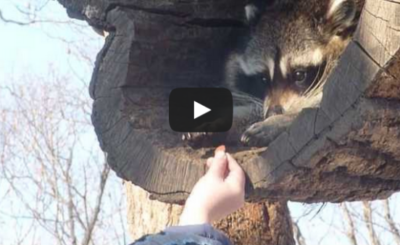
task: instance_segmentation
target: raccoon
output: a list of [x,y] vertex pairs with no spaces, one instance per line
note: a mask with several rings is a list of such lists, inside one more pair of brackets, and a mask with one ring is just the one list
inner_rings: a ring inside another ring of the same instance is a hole
[[289,126],[298,113],[304,108],[317,104],[321,97],[311,96],[321,90],[327,76],[334,66],[340,55],[351,39],[361,12],[364,0],[265,0],[250,3],[246,6],[245,11],[249,29],[249,33],[241,46],[230,54],[226,64],[225,83],[232,91],[242,92],[263,100],[263,121],[254,123],[242,134],[241,141],[245,144],[251,146],[266,146]]

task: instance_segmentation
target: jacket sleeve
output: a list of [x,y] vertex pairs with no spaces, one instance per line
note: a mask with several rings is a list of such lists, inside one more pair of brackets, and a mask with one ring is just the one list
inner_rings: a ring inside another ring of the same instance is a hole
[[195,235],[214,240],[222,244],[223,245],[233,245],[230,241],[227,236],[220,231],[214,228],[209,224],[200,224],[202,225],[197,225],[177,226],[173,226],[168,228],[164,230],[164,232],[169,233],[184,234],[191,235]]

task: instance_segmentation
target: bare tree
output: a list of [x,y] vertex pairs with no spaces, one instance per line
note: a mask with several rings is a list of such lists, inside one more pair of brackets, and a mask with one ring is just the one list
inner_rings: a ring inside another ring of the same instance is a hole
[[[93,244],[124,243],[125,211],[121,205],[122,199],[113,192],[123,189],[115,179],[111,179],[109,169],[97,147],[92,145],[87,132],[92,130],[89,118],[91,106],[87,93],[87,82],[75,68],[75,65],[93,68],[93,59],[87,52],[88,43],[82,43],[91,39],[87,32],[93,32],[85,24],[67,19],[49,17],[43,14],[52,2],[47,0],[41,1],[27,0],[24,5],[19,1],[15,4],[11,4],[18,16],[0,8],[0,22],[23,27],[40,26],[49,38],[61,41],[66,45],[66,52],[71,54],[76,62],[70,62],[71,74],[65,75],[57,74],[54,69],[43,77],[26,74],[0,86],[0,222],[1,238],[7,230],[6,226],[13,226],[12,244],[38,244],[46,239],[57,244]],[[371,204],[367,203],[365,222],[373,232],[373,238],[378,240],[370,244],[382,244],[386,243],[375,232],[379,228],[386,229],[392,233],[395,240],[399,245],[400,238],[395,216],[391,215],[389,201],[385,201],[384,206],[377,210],[371,209]],[[364,221],[363,215],[355,212],[350,212],[348,204],[342,204],[343,216],[337,216],[347,222],[348,237],[352,245],[361,244],[357,231],[361,225],[355,221]],[[300,233],[301,226],[294,223],[298,245],[313,244],[307,241],[306,228]],[[81,39],[72,41],[64,34],[68,28],[77,33]],[[374,221],[371,216],[378,217],[381,212],[386,221],[386,226],[381,222]],[[71,75],[80,82],[76,87],[71,86]],[[63,28],[63,35],[57,35],[53,28],[59,27]],[[356,208],[362,211],[362,204],[354,204]],[[129,215],[138,219],[138,211]],[[0,245],[8,242],[0,239]],[[119,227],[112,228],[116,221]],[[146,227],[152,230],[156,227]]]
[[92,244],[100,238],[94,234],[99,221],[110,170],[99,149],[93,146],[94,139],[87,139],[87,131],[91,129],[90,121],[85,112],[90,101],[86,99],[86,104],[81,104],[80,92],[75,88],[69,88],[67,84],[68,80],[62,77],[52,76],[52,81],[48,83],[36,78],[34,83],[27,82],[23,84],[3,87],[1,91],[2,98],[7,98],[9,105],[1,110],[1,147],[1,178],[6,181],[8,190],[5,194],[11,202],[18,200],[21,206],[18,213],[14,213],[6,208],[1,210],[1,215],[10,215],[19,221],[26,219],[32,220],[35,226],[29,234],[45,232],[49,234],[60,244]]
[[[121,183],[110,170],[96,140],[90,120],[91,100],[87,94],[89,77],[97,50],[99,39],[93,38],[93,31],[85,23],[71,20],[64,14],[53,14],[54,10],[65,12],[60,6],[52,1],[29,1],[0,2],[0,21],[14,28],[36,30],[48,37],[49,42],[59,42],[65,48],[66,58],[62,63],[62,70],[51,63],[42,65],[47,67],[45,74],[39,74],[32,69],[23,71],[17,64],[13,64],[18,72],[7,76],[0,74],[5,79],[0,82],[0,229],[0,244],[40,244],[44,242],[59,244],[126,244],[124,202],[121,193],[123,189]],[[63,27],[62,33],[56,30]]]
[[11,17],[6,16],[6,14],[0,7],[0,22],[21,26],[26,26],[46,23],[59,24],[65,24],[74,25],[77,23],[68,19],[62,20],[58,20],[54,18],[47,18],[41,13],[45,11],[49,4],[53,3],[49,0],[24,0],[20,1],[13,3],[9,2],[8,5],[10,7],[14,10],[14,12],[18,13],[18,16],[12,15],[10,14]]

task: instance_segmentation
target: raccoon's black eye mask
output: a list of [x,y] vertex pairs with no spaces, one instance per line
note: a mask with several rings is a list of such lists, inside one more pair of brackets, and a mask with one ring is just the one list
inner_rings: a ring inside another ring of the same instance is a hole
[[282,81],[272,82],[270,78],[267,74],[267,72],[262,72],[252,75],[248,75],[244,73],[240,73],[236,75],[236,83],[239,90],[263,100],[268,93],[268,91],[273,89],[273,84],[283,82],[285,86],[289,87],[293,90],[297,91],[299,94],[303,94],[315,87],[319,82],[324,72],[325,66],[325,62],[318,66],[299,67],[297,68],[291,69],[291,73],[287,75],[287,78]]
[[291,80],[290,83],[297,90],[301,93],[305,92],[315,87],[321,79],[324,72],[325,66],[325,61],[324,63],[318,66],[311,66],[303,68],[294,68],[288,78],[289,79]]
[[290,75],[289,79],[290,79],[292,84],[293,84],[298,88],[304,90],[310,87],[315,80],[317,76],[319,69],[319,67],[309,67],[307,68],[303,68],[295,69]]
[[237,88],[241,91],[245,92],[254,96],[261,99],[264,99],[267,92],[268,87],[270,83],[270,79],[264,73],[260,73],[253,75],[249,75],[242,73],[238,74],[237,75],[236,80]]

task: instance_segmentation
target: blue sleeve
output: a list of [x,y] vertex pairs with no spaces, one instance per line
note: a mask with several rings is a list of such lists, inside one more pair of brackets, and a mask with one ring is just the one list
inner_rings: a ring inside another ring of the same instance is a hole
[[168,228],[164,230],[164,232],[169,233],[178,233],[182,234],[183,233],[189,235],[196,235],[214,240],[219,242],[223,245],[233,245],[230,241],[227,236],[220,231],[214,228],[209,224],[202,224],[200,225],[175,226],[169,227]]

